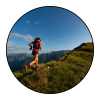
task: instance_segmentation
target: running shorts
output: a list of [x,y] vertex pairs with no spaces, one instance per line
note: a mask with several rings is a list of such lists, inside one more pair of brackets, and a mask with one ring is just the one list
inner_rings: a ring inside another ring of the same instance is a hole
[[32,55],[38,54],[38,50],[36,51],[32,51]]

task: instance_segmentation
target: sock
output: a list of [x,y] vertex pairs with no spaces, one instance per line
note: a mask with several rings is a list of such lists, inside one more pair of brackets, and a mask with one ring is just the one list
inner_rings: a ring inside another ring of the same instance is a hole
[[27,65],[30,66],[30,64]]
[[37,64],[36,67],[37,69]]

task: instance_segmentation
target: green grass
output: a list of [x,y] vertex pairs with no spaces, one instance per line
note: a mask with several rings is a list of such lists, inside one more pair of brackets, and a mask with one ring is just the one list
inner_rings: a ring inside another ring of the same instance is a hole
[[[65,55],[58,60],[56,61],[52,61],[45,64],[40,64],[38,65],[41,69],[37,71],[33,70],[35,69],[35,65],[29,67],[27,74],[23,69],[23,71],[19,71],[15,73],[14,74],[22,84],[23,84],[27,87],[35,91],[43,93],[57,93],[65,91],[72,88],[80,82],[86,75],[91,65],[91,64],[93,57],[93,47],[92,43],[87,43],[86,46],[79,47],[77,50],[77,48],[73,51],[70,53]],[[49,69],[47,68],[48,66],[50,67]]]

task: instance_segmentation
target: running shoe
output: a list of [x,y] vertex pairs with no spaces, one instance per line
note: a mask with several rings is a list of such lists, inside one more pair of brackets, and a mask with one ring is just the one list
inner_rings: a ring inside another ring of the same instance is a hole
[[41,69],[37,67],[36,70],[37,70]]

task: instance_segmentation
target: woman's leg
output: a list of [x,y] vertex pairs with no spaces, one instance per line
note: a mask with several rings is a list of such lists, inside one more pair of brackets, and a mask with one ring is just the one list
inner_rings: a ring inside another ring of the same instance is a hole
[[34,64],[35,62],[36,64],[36,61],[38,54],[35,54],[34,57],[34,61],[31,62],[30,65]]
[[36,67],[37,69],[38,59],[38,55],[37,53],[36,62]]

